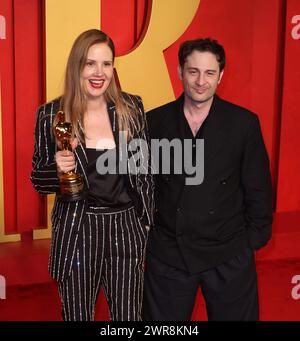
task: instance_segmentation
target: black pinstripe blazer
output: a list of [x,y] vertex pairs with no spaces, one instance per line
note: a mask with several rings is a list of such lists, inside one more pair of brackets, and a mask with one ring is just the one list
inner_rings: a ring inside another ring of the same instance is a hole
[[[55,115],[60,107],[60,102],[58,98],[38,108],[37,113],[35,132],[35,136],[34,155],[33,153],[31,180],[34,187],[39,193],[44,194],[56,193],[54,205],[51,216],[52,226],[52,239],[49,263],[49,271],[52,277],[58,280],[62,280],[70,275],[79,234],[80,234],[84,215],[87,205],[86,200],[68,203],[62,202],[59,198],[60,188],[56,165],[54,158],[57,148],[53,134],[52,127],[52,123]],[[135,204],[139,218],[144,224],[153,225],[154,200],[153,199],[154,185],[150,168],[147,174],[142,174],[136,166],[132,162],[128,164],[128,172],[125,176],[129,191]],[[82,174],[85,182],[85,188],[89,187],[86,171],[88,162],[84,146],[80,141],[75,151],[76,166],[75,171]],[[142,102],[140,97],[123,93],[123,96],[127,96],[138,108],[140,113],[139,119],[146,121]],[[117,116],[115,105],[112,103],[107,106],[110,119],[114,121],[113,128],[114,136],[118,135]],[[140,138],[148,141],[147,125],[143,131],[138,131],[132,120],[133,138]],[[135,157],[133,152],[128,149],[128,159]]]

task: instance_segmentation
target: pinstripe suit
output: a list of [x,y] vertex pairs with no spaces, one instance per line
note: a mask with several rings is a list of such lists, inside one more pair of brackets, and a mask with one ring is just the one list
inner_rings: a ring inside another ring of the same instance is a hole
[[[95,297],[91,300],[82,300],[77,308],[74,300],[70,303],[70,293],[68,294],[65,284],[69,283],[75,275],[81,276],[78,271],[78,263],[80,263],[80,270],[84,266],[91,269],[91,257],[96,262],[94,266],[98,268],[98,275],[102,276],[104,270],[108,272],[107,261],[102,257],[100,263],[91,256],[92,252],[96,252],[97,256],[107,251],[100,247],[95,249],[96,238],[102,239],[106,249],[112,239],[106,238],[108,224],[115,233],[123,230],[115,243],[123,245],[122,240],[126,234],[131,241],[138,240],[130,257],[136,258],[142,267],[138,269],[140,276],[136,281],[140,283],[138,290],[133,290],[131,295],[138,295],[137,301],[140,302],[142,286],[144,251],[147,233],[144,225],[153,225],[153,182],[151,172],[143,174],[132,169],[128,169],[128,174],[124,175],[129,189],[133,196],[134,209],[129,209],[123,212],[104,212],[88,207],[86,200],[67,203],[59,200],[59,181],[54,157],[57,149],[52,131],[52,124],[55,114],[59,109],[59,98],[40,107],[37,112],[35,135],[35,142],[31,180],[36,190],[42,194],[57,193],[51,217],[52,223],[52,240],[49,261],[49,271],[52,277],[58,281],[64,309],[63,315],[64,319],[93,319],[93,309],[99,285],[90,282],[85,284],[85,288],[82,292],[79,286],[71,295],[82,294],[87,295],[88,286],[92,285]],[[80,142],[75,151],[76,166],[75,171],[82,174],[85,182],[85,188],[89,188],[87,177],[87,166],[88,162],[83,143]],[[140,319],[139,312],[124,313],[120,316],[118,309],[125,310],[134,308],[120,306],[116,311],[110,305],[111,319]],[[114,104],[108,104],[108,113],[113,122],[113,131],[115,138],[118,132],[117,115]],[[141,99],[137,96],[125,94],[138,106],[141,120],[145,118]],[[146,131],[138,132],[133,120],[131,126],[134,138],[139,138],[147,140]],[[126,271],[132,272],[132,268],[123,265],[122,273],[123,279],[127,277],[127,282],[132,280]],[[122,249],[126,261],[130,247],[129,243],[127,248]],[[104,281],[108,279],[104,276],[101,281],[105,289],[110,288]],[[89,264],[81,264],[88,258],[86,252],[89,252]],[[128,149],[128,159],[133,157],[133,152]],[[97,226],[97,232],[93,231],[93,226]],[[141,310],[138,303],[135,310]],[[87,235],[89,240],[93,242],[86,243]],[[83,309],[82,304],[90,306]],[[121,251],[117,246],[118,255]],[[109,304],[112,299],[107,297]],[[113,252],[109,253],[108,257],[112,256]],[[107,289],[104,294],[109,294]],[[134,167],[131,163],[128,167]],[[72,303],[72,307],[66,307]],[[120,290],[124,289],[124,284]]]

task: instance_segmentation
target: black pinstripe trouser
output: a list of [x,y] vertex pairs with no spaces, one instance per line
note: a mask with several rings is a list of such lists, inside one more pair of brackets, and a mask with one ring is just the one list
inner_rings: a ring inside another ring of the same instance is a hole
[[81,321],[94,319],[95,306],[101,285],[103,287],[109,308],[111,321],[136,321],[141,320],[142,297],[143,293],[145,247],[147,236],[147,230],[139,221],[134,207],[117,211],[105,211],[99,207],[90,207],[87,211],[81,237],[78,241],[75,260],[70,277],[63,281],[58,283],[62,304],[62,315],[64,320],[72,320]]
[[259,318],[259,312],[257,278],[254,253],[249,247],[242,252],[231,259],[210,269],[195,274],[191,274],[185,270],[179,269],[165,263],[153,254],[148,253],[147,258],[147,269],[145,277],[145,283],[143,317],[144,321],[188,321],[191,317],[197,292],[200,285],[204,297],[209,321],[257,321]]

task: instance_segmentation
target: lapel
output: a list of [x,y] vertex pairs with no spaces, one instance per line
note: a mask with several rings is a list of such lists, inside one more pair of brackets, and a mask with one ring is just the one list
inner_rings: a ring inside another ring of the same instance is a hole
[[115,142],[117,150],[118,150],[119,138],[119,132],[118,121],[117,117],[115,104],[111,103],[108,103],[107,105],[107,109],[111,126]]
[[178,116],[183,112],[184,99],[184,95],[182,94],[177,100],[172,103],[173,104],[170,108],[164,115],[161,120],[161,128],[162,138],[166,138],[170,140],[175,139],[180,137],[180,121]]
[[208,162],[214,158],[218,152],[228,141],[226,141],[226,133],[228,121],[227,123],[226,119],[226,115],[223,107],[222,100],[215,94],[213,102],[206,120],[205,125],[203,130],[204,148],[205,162]]

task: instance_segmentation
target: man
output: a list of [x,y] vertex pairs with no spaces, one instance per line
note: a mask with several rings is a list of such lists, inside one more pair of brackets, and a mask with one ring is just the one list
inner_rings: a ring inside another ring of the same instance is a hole
[[[192,140],[192,152],[183,148],[183,161],[190,153],[194,163],[204,162],[204,175],[202,183],[188,185],[186,180],[192,178],[190,173],[177,174],[172,167],[169,175],[159,169],[155,177],[156,189],[156,210],[154,227],[149,236],[144,294],[144,320],[168,320],[179,321],[190,320],[197,291],[200,285],[205,301],[209,320],[258,320],[258,305],[257,282],[254,251],[265,245],[271,237],[272,211],[272,192],[268,158],[260,128],[258,117],[246,109],[220,99],[215,93],[222,78],[225,64],[225,53],[223,48],[217,41],[209,39],[199,39],[182,43],[179,52],[179,75],[182,81],[184,93],[179,99],[148,112],[148,120],[150,135],[153,141],[165,139],[172,141],[179,138],[182,143]],[[196,157],[199,139],[204,139],[204,156],[203,160]],[[171,161],[176,157],[176,151],[172,150]],[[159,160],[162,161],[166,158],[160,155]]]

